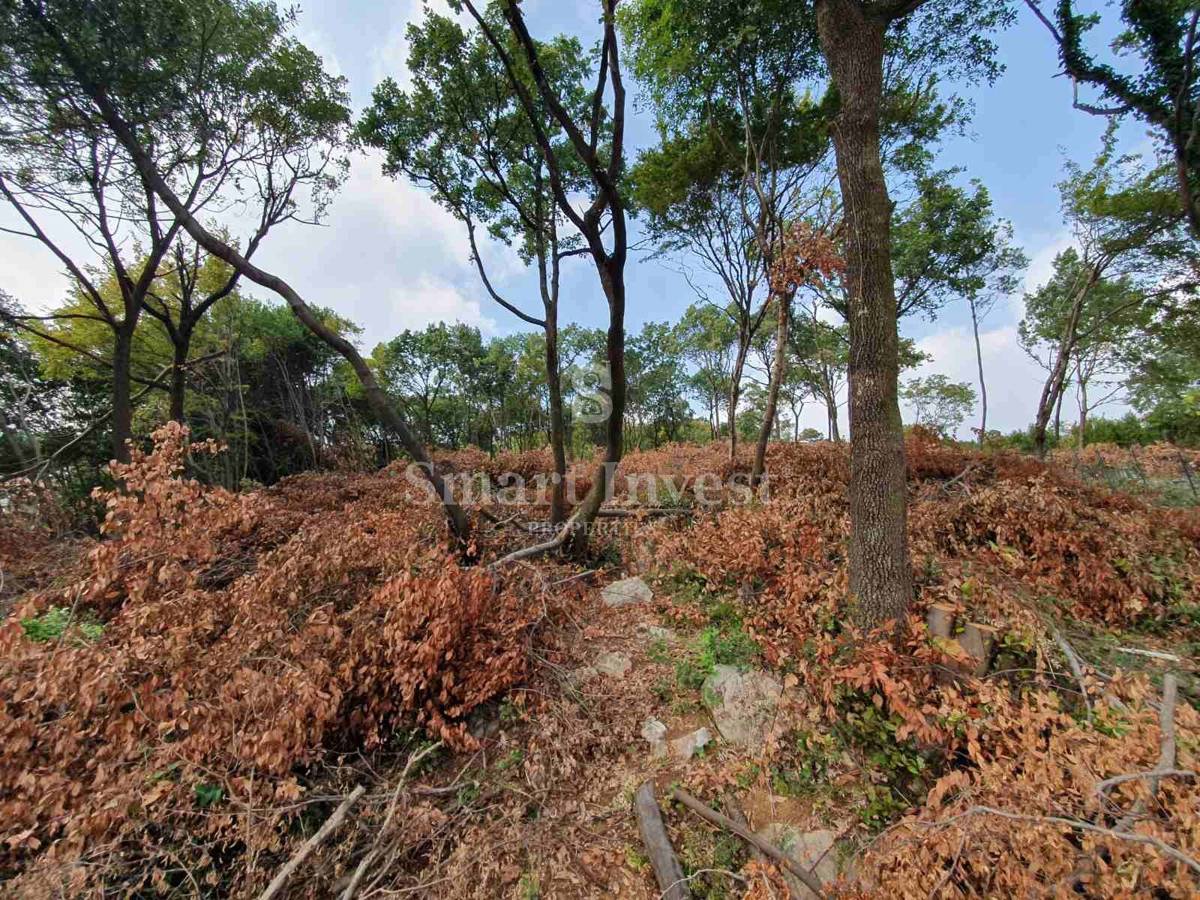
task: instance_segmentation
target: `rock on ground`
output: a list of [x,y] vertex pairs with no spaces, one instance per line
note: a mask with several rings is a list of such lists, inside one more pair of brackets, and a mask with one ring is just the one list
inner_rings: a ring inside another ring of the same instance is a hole
[[613,607],[619,607],[641,603],[646,603],[653,599],[653,592],[643,579],[639,577],[632,577],[611,583],[603,588],[601,592],[602,599],[606,606]]
[[670,748],[673,755],[682,760],[686,761],[705,748],[712,740],[711,732],[705,726],[701,728],[670,741]]
[[[805,832],[793,825],[782,823],[769,823],[758,831],[757,835],[786,853],[805,869],[810,869],[821,882],[828,884],[836,880],[841,873],[835,844],[837,835],[832,831],[824,830]],[[816,896],[798,878],[785,870],[784,876],[794,897],[807,900]]]
[[628,656],[618,652],[604,652],[598,656],[592,667],[600,674],[616,678],[622,678],[628,673],[632,665],[631,661]]
[[703,698],[722,737],[730,743],[754,751],[760,750],[764,744],[782,693],[782,686],[775,678],[760,670],[741,672],[732,666],[718,665],[703,684]]
[[648,718],[643,724],[641,731],[641,737],[650,744],[652,755],[657,756],[666,755],[667,751],[666,736],[669,730],[664,723],[655,718]]

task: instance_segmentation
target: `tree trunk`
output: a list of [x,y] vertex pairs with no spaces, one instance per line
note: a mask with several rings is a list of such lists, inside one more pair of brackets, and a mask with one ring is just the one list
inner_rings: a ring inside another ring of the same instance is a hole
[[554,462],[550,517],[552,525],[560,525],[565,519],[565,490],[566,458],[560,363],[558,348],[557,320],[548,315],[546,323],[546,360],[550,413],[551,446]]
[[779,393],[786,374],[787,345],[790,319],[791,297],[780,295],[776,298],[778,304],[776,344],[765,411],[757,442],[751,477],[751,487],[758,487],[765,470],[765,456],[772,429],[775,424]]
[[112,458],[120,462],[128,462],[130,458],[128,442],[132,436],[131,359],[132,327],[124,323],[114,331],[114,344],[112,364],[112,412],[111,416],[112,438]]
[[1066,377],[1075,344],[1078,326],[1084,302],[1095,280],[1091,280],[1077,293],[1060,337],[1053,366],[1041,392],[1034,427],[1034,447],[1039,458],[1044,458],[1047,450],[1047,431],[1051,416],[1054,415],[1056,441],[1059,435],[1059,418]]
[[185,425],[186,365],[190,349],[191,331],[181,328],[175,338],[173,345],[173,359],[169,392],[170,403],[169,408],[170,419]]
[[850,337],[849,396],[851,455],[850,502],[851,530],[849,554],[853,617],[858,626],[872,627],[893,619],[901,628],[914,594],[907,533],[907,507],[904,438],[897,393],[899,368],[895,289],[891,264],[890,205],[880,152],[880,106],[882,98],[885,21],[866,17],[857,0],[818,0],[816,7],[819,37],[840,101],[832,132],[845,214]]
[[974,339],[976,352],[981,402],[981,416],[979,436],[979,444],[982,449],[986,441],[987,407],[988,401],[982,356],[978,317],[975,301],[973,297],[969,302],[972,322]]
[[1081,367],[1077,366],[1076,370],[1079,395],[1079,412],[1077,442],[1078,448],[1082,450],[1086,443],[1086,430],[1088,418],[1087,381],[1082,377]]
[[617,470],[623,451],[623,426],[626,401],[626,380],[624,359],[625,341],[624,317],[625,311],[625,291],[623,258],[610,258],[597,267],[610,312],[606,343],[606,353],[610,377],[608,414],[605,423],[606,450],[604,458],[596,470],[590,490],[573,514],[576,527],[568,540],[568,551],[579,557],[586,552],[588,541],[588,530],[595,519],[603,502],[611,495]]
[[730,435],[730,445],[729,458],[732,462],[736,457],[738,437],[736,423],[737,409],[740,398],[740,386],[749,350],[750,336],[743,327],[739,330],[738,341],[738,348],[731,377],[728,403],[729,403],[727,416]]

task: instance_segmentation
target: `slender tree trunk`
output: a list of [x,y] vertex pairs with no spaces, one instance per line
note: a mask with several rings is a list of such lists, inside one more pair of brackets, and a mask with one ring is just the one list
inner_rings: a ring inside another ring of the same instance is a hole
[[1086,442],[1086,431],[1088,416],[1087,383],[1082,374],[1081,367],[1077,365],[1076,372],[1079,394],[1079,410],[1077,443],[1078,449],[1084,449]]
[[546,359],[550,413],[551,446],[554,463],[550,518],[553,525],[560,525],[565,519],[565,493],[566,455],[561,376],[558,343],[557,317],[548,315],[546,325]]
[[130,458],[128,442],[132,436],[131,364],[132,342],[132,324],[123,324],[114,331],[114,344],[112,364],[112,412],[111,416],[112,438],[112,458],[121,462],[128,462]]
[[847,283],[849,287],[851,476],[850,481],[850,588],[854,599],[853,618],[858,625],[868,627],[893,619],[901,627],[914,595],[907,531],[907,506],[904,439],[897,392],[899,368],[895,289],[891,263],[891,208],[881,159],[879,126],[883,79],[885,21],[866,17],[857,0],[818,0],[816,7],[819,37],[841,104],[832,131],[847,228]]
[[171,372],[169,415],[172,420],[181,424],[185,424],[186,367],[187,359],[190,349],[191,331],[185,328],[180,328],[173,343],[173,359]]
[[740,328],[738,338],[738,348],[731,377],[727,415],[730,437],[729,459],[732,461],[736,459],[738,437],[736,423],[737,409],[740,398],[740,386],[749,350],[750,336],[746,329]]
[[602,504],[612,492],[619,463],[623,454],[623,429],[627,390],[625,368],[625,293],[623,251],[619,258],[609,258],[597,267],[610,312],[606,343],[606,354],[609,371],[609,401],[604,428],[606,445],[604,458],[595,471],[591,488],[573,515],[577,527],[569,539],[568,550],[578,557],[587,551],[588,530],[595,519]]
[[975,298],[969,300],[977,362],[981,402],[981,416],[979,436],[979,445],[983,449],[986,439],[988,402],[982,355],[977,311]]
[[765,457],[772,429],[775,424],[780,389],[786,375],[787,345],[790,320],[791,297],[780,295],[775,299],[778,305],[776,344],[765,411],[757,442],[751,477],[751,485],[757,487],[763,476],[765,469]]
[[1053,365],[1040,396],[1034,426],[1034,447],[1039,458],[1044,458],[1047,450],[1047,432],[1051,417],[1054,416],[1056,442],[1059,436],[1061,405],[1068,370],[1075,347],[1078,325],[1086,299],[1099,276],[1098,270],[1094,265],[1089,279],[1076,294],[1060,337]]

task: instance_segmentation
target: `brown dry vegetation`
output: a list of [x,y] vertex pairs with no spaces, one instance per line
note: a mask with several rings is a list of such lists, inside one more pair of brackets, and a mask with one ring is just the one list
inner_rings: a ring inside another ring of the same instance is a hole
[[[1141,798],[1145,808],[1131,829],[1194,858],[1200,853],[1199,796],[1194,778],[1167,777],[1153,796],[1142,778],[1096,793],[1103,778],[1152,769],[1160,752],[1157,671],[1132,672],[1117,646],[1155,647],[1187,655],[1200,636],[1200,515],[1081,483],[1070,470],[1015,455],[967,453],[918,436],[909,443],[910,530],[920,596],[904,647],[846,626],[847,453],[839,444],[773,446],[769,501],[676,517],[616,521],[586,566],[548,559],[502,571],[461,566],[448,550],[439,509],[421,504],[402,471],[300,475],[268,490],[235,495],[184,478],[184,435],[169,427],[154,451],[116,472],[124,488],[109,495],[106,534],[64,575],[39,562],[21,577],[29,592],[0,628],[0,875],[16,895],[255,895],[356,783],[368,788],[346,825],[289,882],[289,896],[331,896],[371,848],[383,845],[359,894],[409,888],[428,896],[657,896],[629,807],[633,789],[648,776],[716,802],[736,797],[755,826],[767,816],[837,830],[861,877],[848,891],[880,896],[1068,894],[1078,881],[1089,896],[1194,895],[1197,875],[1156,847],[1086,831],[1041,816],[1111,827]],[[680,727],[705,719],[696,679],[715,661],[769,666],[785,684],[785,701],[760,754],[719,745],[687,765],[651,759],[638,731],[649,714]],[[681,809],[667,809],[671,834],[699,896],[773,896],[779,875]],[[934,601],[996,626],[1004,637],[992,675],[964,676],[953,651],[925,636],[921,614]],[[698,474],[731,474],[724,448],[681,446],[627,456],[622,471],[672,477],[685,507]],[[545,452],[498,459],[464,451],[442,460],[456,470],[537,475],[551,466]],[[596,588],[624,572],[641,572],[657,591],[652,606],[606,610]],[[1177,769],[1194,769],[1200,732],[1187,665],[1176,713]],[[512,509],[496,508],[477,538],[485,558],[531,541]],[[74,621],[103,624],[103,633],[72,625],[52,640],[31,641],[26,625],[53,607],[74,609]],[[5,566],[52,542],[9,516],[2,537]],[[1048,634],[1057,625],[1094,666],[1085,673],[1087,701]],[[577,676],[603,650],[621,650],[634,662],[626,679]],[[445,742],[397,791],[399,770],[432,738]],[[647,627],[671,626],[670,641],[648,637]],[[1006,820],[979,807],[1039,818]]]

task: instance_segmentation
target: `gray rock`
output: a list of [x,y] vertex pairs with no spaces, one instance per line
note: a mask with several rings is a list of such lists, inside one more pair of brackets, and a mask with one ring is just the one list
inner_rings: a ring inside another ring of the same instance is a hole
[[649,718],[643,724],[641,731],[641,737],[650,744],[652,755],[657,756],[667,755],[667,746],[666,737],[668,730],[666,725],[657,719]]
[[500,704],[496,701],[490,701],[475,708],[467,717],[467,726],[471,735],[478,740],[485,740],[496,736],[500,730]]
[[763,747],[782,693],[782,686],[775,678],[760,670],[741,672],[732,666],[718,665],[704,683],[702,693],[705,702],[722,737],[731,744],[755,751]]
[[632,665],[631,660],[623,654],[616,652],[606,652],[599,655],[591,667],[598,673],[615,678],[623,678],[629,671]]
[[[758,836],[788,854],[803,868],[812,870],[818,879],[825,883],[830,883],[836,880],[841,873],[835,844],[837,835],[832,831],[824,830],[805,832],[793,825],[782,823],[769,823],[757,832]],[[785,878],[794,897],[806,900],[815,896],[797,877],[785,870]]]
[[643,579],[639,577],[632,577],[611,583],[603,588],[601,592],[602,599],[606,606],[613,607],[619,607],[648,602],[653,599],[653,592]]
[[654,625],[645,625],[640,630],[652,641],[663,641],[667,643],[674,643],[677,639],[676,633],[671,629],[662,626]]
[[706,727],[702,727],[690,733],[670,741],[671,753],[678,758],[686,761],[705,748],[712,740],[712,735]]
[[572,672],[570,676],[571,683],[576,687],[596,677],[601,673],[594,666],[588,665],[577,669]]

